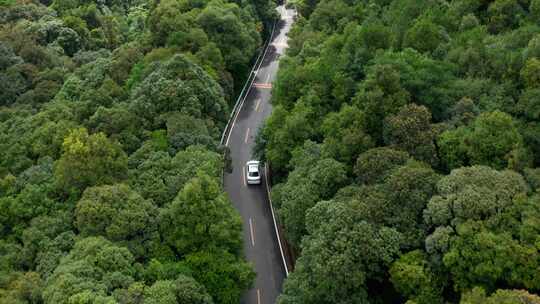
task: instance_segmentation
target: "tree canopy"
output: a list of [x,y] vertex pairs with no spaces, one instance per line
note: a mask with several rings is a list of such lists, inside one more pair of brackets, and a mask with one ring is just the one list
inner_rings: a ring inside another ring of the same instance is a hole
[[[319,0],[295,0],[288,3],[299,10],[298,19],[289,34],[289,47],[282,59],[272,93],[273,112],[259,132],[256,150],[272,169],[274,185],[272,195],[284,232],[297,258],[295,270],[286,281],[279,303],[458,303],[517,303],[534,302],[539,291],[538,198],[540,153],[539,96],[540,39],[539,2],[511,0],[477,1],[382,0],[378,1]],[[377,247],[373,244],[383,238],[386,246]],[[386,260],[368,260],[373,256]]]
[[124,1],[46,0],[40,1],[0,0],[0,303],[40,304],[127,303],[237,303],[254,280],[252,266],[246,262],[242,251],[240,218],[225,194],[220,183],[224,160],[219,141],[234,102],[248,75],[251,65],[261,50],[278,16],[275,2],[268,0],[208,0]]

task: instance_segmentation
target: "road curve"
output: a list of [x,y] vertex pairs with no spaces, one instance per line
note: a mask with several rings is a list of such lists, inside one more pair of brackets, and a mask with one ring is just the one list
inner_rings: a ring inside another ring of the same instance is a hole
[[275,229],[267,194],[265,179],[261,185],[246,186],[243,172],[246,162],[252,158],[251,154],[257,131],[271,111],[270,99],[271,95],[271,84],[277,73],[279,59],[287,47],[287,34],[291,27],[293,21],[294,11],[285,9],[284,5],[277,8],[282,18],[277,24],[269,46],[265,54],[260,67],[256,72],[256,77],[237,116],[233,119],[230,134],[225,139],[231,155],[233,170],[230,174],[224,174],[224,188],[243,219],[244,252],[247,259],[252,263],[257,274],[253,288],[248,291],[243,298],[241,303],[250,304],[274,304],[281,291],[286,272]]

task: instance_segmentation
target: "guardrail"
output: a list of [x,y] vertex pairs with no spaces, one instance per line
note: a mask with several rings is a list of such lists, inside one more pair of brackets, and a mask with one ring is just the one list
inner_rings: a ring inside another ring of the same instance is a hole
[[285,252],[290,253],[286,256],[291,257],[290,252],[288,249],[288,245],[286,242],[282,242],[281,236],[283,232],[281,231],[281,227],[278,222],[278,218],[275,215],[271,197],[271,188],[269,182],[270,176],[269,171],[268,164],[265,164],[265,180],[266,184],[267,196],[272,217],[279,247],[286,276],[287,278],[289,275],[289,273],[292,269],[292,261],[290,261],[290,266],[286,257]]
[[272,30],[270,35],[266,42],[264,47],[259,54],[250,72],[250,74],[244,85],[244,86],[238,97],[232,110],[228,121],[221,138],[220,143],[222,145],[226,144],[230,135],[232,124],[236,117],[240,111],[245,100],[249,94],[250,90],[255,79],[258,71],[263,62],[269,46],[272,41],[277,21],[276,20],[273,24]]

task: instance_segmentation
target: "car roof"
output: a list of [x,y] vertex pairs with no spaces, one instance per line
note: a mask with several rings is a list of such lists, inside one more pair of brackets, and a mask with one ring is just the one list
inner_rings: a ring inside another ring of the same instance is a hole
[[259,165],[259,161],[253,160],[249,161],[248,160],[247,165]]
[[258,172],[259,170],[258,165],[254,164],[250,164],[249,166],[248,164],[248,171],[251,172]]

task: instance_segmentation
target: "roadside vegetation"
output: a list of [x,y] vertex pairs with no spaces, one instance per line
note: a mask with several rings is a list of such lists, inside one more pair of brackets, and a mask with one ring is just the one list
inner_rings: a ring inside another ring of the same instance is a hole
[[540,0],[458,0],[454,1],[398,0],[353,1],[349,0],[300,0],[294,3],[301,14],[290,34],[290,47],[282,60],[273,92],[274,112],[259,133],[257,151],[272,167],[275,186],[272,195],[288,239],[298,256],[295,270],[286,281],[279,304],[342,303],[506,303],[540,303],[540,157]]
[[243,259],[240,218],[221,187],[222,154],[219,147],[219,140],[238,90],[276,15],[274,2],[267,0],[164,0],[160,1],[86,0],[0,0],[0,304],[173,303],[238,303],[243,292],[251,285],[255,275],[250,264]]

